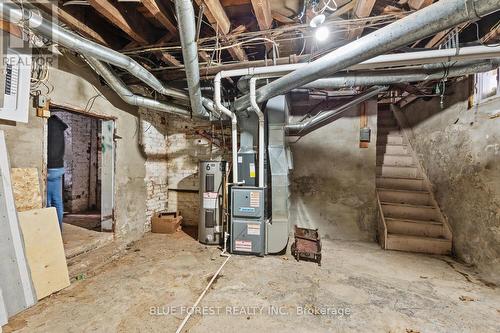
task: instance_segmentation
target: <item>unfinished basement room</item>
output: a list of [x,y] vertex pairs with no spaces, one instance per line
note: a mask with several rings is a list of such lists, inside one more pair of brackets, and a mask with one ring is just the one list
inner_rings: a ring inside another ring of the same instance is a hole
[[500,333],[500,0],[0,0],[1,43],[0,114],[0,333],[31,333],[253,332]]

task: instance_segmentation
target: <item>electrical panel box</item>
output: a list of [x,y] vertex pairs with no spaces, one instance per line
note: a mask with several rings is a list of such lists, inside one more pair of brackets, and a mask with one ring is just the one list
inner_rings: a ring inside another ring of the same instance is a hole
[[360,141],[363,142],[370,142],[371,140],[371,129],[366,127],[360,129]]
[[29,114],[30,83],[31,79],[31,63],[32,59],[31,55],[23,54],[8,48],[6,54],[2,51],[2,60],[0,66],[1,77],[0,78],[0,119],[19,122],[27,123]]
[[199,166],[200,182],[200,212],[198,230],[198,241],[205,244],[219,245],[223,239],[222,220],[223,216],[222,207],[224,192],[224,180],[226,173],[226,161],[202,161]]
[[265,254],[265,226],[266,222],[265,205],[265,192],[263,188],[251,187],[233,187],[231,194],[231,245],[230,247],[231,253],[244,254],[254,254],[262,256]]

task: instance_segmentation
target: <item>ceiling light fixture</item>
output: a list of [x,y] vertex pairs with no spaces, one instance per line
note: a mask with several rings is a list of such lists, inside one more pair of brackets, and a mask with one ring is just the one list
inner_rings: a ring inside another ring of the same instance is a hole
[[310,24],[309,22],[310,27],[315,28],[319,27],[324,22],[326,18],[324,14],[320,14],[311,19]]
[[329,38],[329,29],[325,26],[319,26],[321,27],[317,27],[315,31],[315,37],[317,41],[322,42]]

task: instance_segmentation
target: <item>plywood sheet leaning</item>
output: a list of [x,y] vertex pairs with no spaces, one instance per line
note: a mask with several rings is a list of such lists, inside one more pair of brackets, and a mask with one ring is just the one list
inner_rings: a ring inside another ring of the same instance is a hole
[[39,179],[38,168],[12,168],[11,173],[12,185],[15,199],[16,209],[20,212],[35,209],[43,208]]
[[70,285],[68,272],[65,254],[57,217],[56,208],[48,208],[19,212],[19,220],[24,239],[26,254],[31,273],[33,283],[37,296],[39,300]]
[[10,170],[7,147],[5,143],[4,132],[0,130],[0,288],[2,289],[4,302],[8,317],[12,316],[36,303],[35,291],[32,285],[31,279],[26,257],[20,228],[16,211],[11,183]]

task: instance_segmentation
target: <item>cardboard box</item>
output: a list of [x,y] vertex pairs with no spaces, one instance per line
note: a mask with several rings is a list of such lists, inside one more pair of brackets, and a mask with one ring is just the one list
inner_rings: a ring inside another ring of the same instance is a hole
[[152,218],[151,225],[151,231],[154,233],[171,234],[181,230],[182,216],[180,216],[178,212],[160,212],[155,214]]

